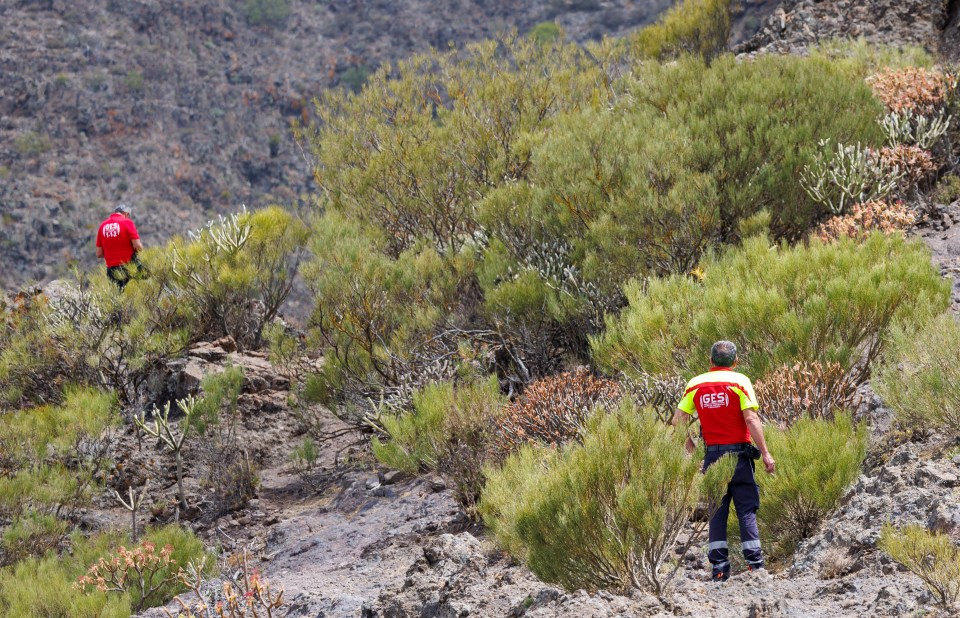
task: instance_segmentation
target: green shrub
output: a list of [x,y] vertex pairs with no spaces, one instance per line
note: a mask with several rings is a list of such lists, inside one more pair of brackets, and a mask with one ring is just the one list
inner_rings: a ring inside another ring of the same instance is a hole
[[[0,570],[0,613],[11,618],[34,618],[38,616],[60,616],[74,618],[129,618],[132,605],[140,601],[127,594],[119,595],[96,591],[85,594],[73,586],[77,578],[85,574],[89,566],[111,555],[119,545],[128,541],[119,534],[102,534],[88,539],[77,533],[71,539],[71,552],[62,554],[51,552],[40,558],[24,560],[16,565]],[[145,538],[160,548],[168,544],[174,546],[173,557],[180,566],[199,559],[205,554],[202,544],[193,534],[174,525],[149,532]],[[147,601],[146,606],[153,606],[164,603],[182,590],[178,585],[172,585]]]
[[482,468],[490,454],[494,433],[494,419],[506,402],[500,393],[496,377],[485,381],[456,385],[452,383],[431,384],[413,395],[413,412],[396,417],[385,416],[383,422],[391,441],[384,443],[374,437],[373,451],[379,461],[389,467],[412,473],[428,470],[435,471],[453,480],[456,498],[472,512],[485,480]]
[[305,268],[304,275],[315,296],[316,304],[310,323],[314,340],[325,352],[324,372],[311,388],[329,402],[344,391],[358,400],[383,394],[405,400],[412,385],[406,379],[415,368],[431,364],[435,350],[421,345],[444,317],[446,307],[450,307],[459,277],[456,265],[445,261],[434,250],[427,248],[406,250],[394,260],[384,252],[381,236],[336,213],[328,213],[315,224],[311,247],[315,258]]
[[960,198],[960,176],[952,175],[948,175],[940,179],[934,192],[934,199],[941,204],[951,204]]
[[236,415],[238,408],[238,401],[244,382],[244,372],[242,367],[235,366],[228,362],[223,371],[206,375],[201,381],[201,391],[203,395],[196,405],[196,416],[195,426],[199,433],[206,433],[209,426],[220,425],[222,410],[229,417]]
[[131,70],[125,75],[123,82],[125,86],[130,93],[138,95],[143,93],[145,85],[143,73],[138,70]]
[[201,382],[202,398],[195,404],[192,424],[203,437],[197,446],[198,458],[204,465],[204,471],[200,479],[201,487],[210,491],[213,507],[222,513],[238,509],[245,505],[255,494],[260,482],[257,468],[251,459],[248,445],[241,441],[238,430],[241,419],[238,402],[244,383],[244,369],[228,363],[223,371],[205,376]]
[[848,414],[843,413],[836,416],[832,421],[802,418],[786,431],[767,427],[766,438],[770,450],[777,461],[777,471],[773,476],[758,472],[757,480],[760,487],[761,505],[757,515],[764,551],[773,564],[782,564],[791,557],[799,542],[813,535],[827,516],[836,508],[849,485],[858,477],[866,451],[867,429],[864,424],[854,424]]
[[223,218],[192,235],[192,240],[176,239],[166,246],[143,251],[141,259],[147,266],[121,294],[105,276],[77,272],[76,279],[49,300],[42,295],[22,297],[14,307],[4,309],[0,329],[0,406],[11,407],[60,401],[65,383],[91,384],[114,390],[123,404],[135,402],[143,395],[148,377],[193,341],[231,335],[243,348],[261,344],[263,325],[273,320],[290,291],[302,257],[309,230],[301,221],[276,206],[259,211]]
[[[159,279],[166,280],[173,293],[182,304],[181,313],[190,323],[194,340],[230,335],[242,346],[258,346],[261,342],[263,326],[274,318],[290,291],[302,257],[309,230],[303,223],[277,205],[252,213],[243,212],[224,217],[191,234],[189,243],[181,239],[172,240],[166,250],[169,256]],[[255,302],[263,303],[262,313],[254,308]]]
[[67,518],[88,501],[96,485],[95,479],[106,464],[108,441],[102,437],[104,432],[120,421],[115,412],[116,401],[113,396],[90,389],[67,389],[62,406],[46,406],[0,415],[0,450],[3,456],[0,465],[0,514],[23,523],[47,515]]
[[[685,435],[661,424],[654,413],[624,403],[614,414],[595,414],[581,444],[572,443],[560,451],[527,445],[508,459],[501,470],[490,470],[480,509],[485,521],[505,548],[524,560],[538,577],[571,590],[640,587],[662,594],[680,566],[664,568],[673,556],[679,534],[685,531],[699,500],[716,505],[733,473],[735,459],[726,457],[701,475],[699,458],[688,456],[683,447]],[[680,549],[682,554],[696,542],[706,523],[700,521]]]
[[892,338],[891,348],[896,351],[880,369],[873,383],[875,390],[894,411],[898,420],[908,428],[937,429],[955,436],[960,435],[960,348],[960,327],[953,315],[944,314],[918,332],[903,330],[896,332]]
[[[601,331],[604,314],[622,307],[621,284],[627,279],[691,271],[710,249],[766,227],[777,238],[800,239],[827,211],[802,190],[797,172],[816,157],[818,138],[877,146],[884,138],[875,120],[881,109],[862,80],[821,59],[763,57],[744,64],[724,55],[709,64],[692,57],[667,66],[644,62],[618,80],[610,81],[608,69],[628,60],[613,43],[592,47],[589,53],[562,42],[546,46],[519,37],[467,47],[463,52],[422,56],[376,73],[359,96],[329,93],[318,106],[319,123],[297,135],[317,159],[316,175],[328,199],[315,246],[318,339],[328,360],[323,379],[334,391],[347,384],[362,385],[357,401],[398,388],[399,374],[422,374],[434,359],[456,355],[461,345],[491,352],[501,375],[521,384],[587,358],[587,335]],[[431,294],[446,311],[430,314],[419,301]],[[415,343],[427,341],[434,350],[412,359]],[[439,273],[454,271],[459,280],[438,282]],[[413,314],[424,317],[410,327]]]
[[689,376],[706,369],[712,342],[734,336],[741,352],[740,367],[758,380],[773,369],[799,361],[840,364],[846,372],[853,370],[856,384],[864,382],[872,363],[883,351],[886,337],[896,326],[914,331],[948,306],[949,287],[932,268],[928,250],[919,242],[875,234],[859,245],[846,239],[828,245],[817,242],[791,248],[772,246],[765,238],[755,238],[705,263],[701,283],[681,275],[651,282],[645,287],[636,281],[626,286],[630,306],[618,317],[608,318],[608,331],[591,341],[596,361],[609,372],[624,371],[629,375],[681,373]]
[[651,58],[675,57],[683,53],[696,54],[708,60],[718,55],[726,48],[731,32],[731,18],[732,4],[731,0],[682,0],[666,12],[655,24],[641,29],[636,36],[635,45],[641,55]]
[[303,440],[300,445],[296,446],[291,453],[290,458],[294,466],[298,471],[309,472],[315,466],[320,454],[316,443],[312,437],[307,436]]
[[941,605],[948,609],[954,608],[960,595],[960,551],[948,535],[929,531],[920,525],[909,525],[898,531],[888,523],[882,528],[879,543],[879,548],[922,580]]
[[555,21],[545,21],[537,24],[532,27],[528,35],[533,39],[540,44],[548,44],[552,43],[560,38],[562,34],[560,27]]
[[0,304],[0,409],[16,409],[32,405],[40,405],[62,401],[64,388],[68,382],[82,382],[90,377],[85,356],[74,354],[69,339],[52,324],[54,312],[43,295],[21,294],[12,308],[8,309]]
[[290,9],[288,0],[245,0],[243,7],[243,13],[250,25],[257,26],[263,25],[272,26],[280,25],[286,20],[290,13]]
[[49,551],[57,548],[70,530],[67,522],[51,514],[38,513],[34,511],[26,514],[22,517],[16,519],[4,530],[0,544],[0,566],[10,565],[32,556],[42,555]]

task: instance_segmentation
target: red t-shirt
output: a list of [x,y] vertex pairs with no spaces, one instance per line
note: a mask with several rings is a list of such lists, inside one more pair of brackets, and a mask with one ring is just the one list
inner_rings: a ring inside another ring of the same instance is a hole
[[114,213],[99,225],[96,241],[96,247],[102,247],[107,268],[128,263],[134,255],[133,240],[140,239],[133,221],[127,217],[118,213]]

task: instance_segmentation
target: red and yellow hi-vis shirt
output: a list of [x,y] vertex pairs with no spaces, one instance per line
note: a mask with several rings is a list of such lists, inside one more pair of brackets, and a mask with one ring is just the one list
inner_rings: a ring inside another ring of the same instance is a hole
[[750,442],[750,435],[742,414],[744,410],[759,407],[752,383],[747,376],[723,367],[714,367],[709,372],[699,375],[688,382],[683,397],[678,405],[678,409],[691,415],[696,414],[700,421],[704,441],[708,446],[744,443]]

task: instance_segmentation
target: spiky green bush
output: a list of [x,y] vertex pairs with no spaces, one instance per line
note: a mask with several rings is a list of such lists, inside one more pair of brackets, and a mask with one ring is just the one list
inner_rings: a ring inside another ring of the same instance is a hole
[[[251,213],[245,212],[223,217],[190,234],[189,239],[175,239],[166,247],[164,278],[181,304],[181,310],[190,321],[194,338],[230,335],[241,345],[259,345],[264,325],[274,317],[291,289],[309,233],[307,226],[282,208],[274,206]],[[263,303],[262,314],[253,309],[253,302]]]
[[937,429],[955,436],[960,434],[960,327],[953,315],[944,314],[917,333],[900,330],[892,338],[891,347],[894,351],[880,369],[873,383],[875,389],[895,412],[897,418],[905,427],[921,429]]
[[643,284],[634,281],[625,287],[630,306],[619,316],[608,318],[608,331],[591,341],[596,361],[610,372],[667,374],[676,373],[695,374],[707,368],[711,343],[736,335],[742,369],[757,380],[776,367],[800,361],[838,363],[847,371],[854,371],[857,384],[868,377],[870,366],[883,351],[887,335],[899,326],[914,331],[948,306],[949,286],[931,266],[928,250],[919,242],[876,234],[859,245],[846,240],[830,244],[811,242],[809,246],[777,247],[764,238],[749,239],[744,245],[704,264],[702,281],[676,276]]
[[411,368],[429,364],[433,350],[423,344],[445,316],[454,298],[459,272],[430,248],[410,249],[393,258],[385,252],[383,235],[337,213],[329,213],[317,221],[311,243],[315,258],[306,266],[304,274],[316,297],[316,304],[310,322],[314,343],[325,351],[325,362],[319,385],[313,387],[327,403],[345,391],[364,397],[382,394],[403,396],[410,385],[404,381]]
[[781,564],[790,558],[800,541],[813,535],[827,516],[836,508],[847,489],[857,478],[865,455],[868,435],[865,424],[855,424],[848,413],[840,413],[832,420],[802,418],[785,431],[768,427],[766,437],[769,448],[778,463],[775,475],[758,472],[757,480],[760,487],[761,503],[757,516],[764,551],[773,564]]
[[879,548],[921,579],[940,604],[949,609],[954,608],[960,595],[960,551],[948,535],[930,531],[920,525],[908,525],[898,530],[888,523],[882,528],[879,543]]
[[507,401],[500,393],[496,377],[480,382],[470,382],[460,385],[449,383],[431,384],[413,395],[413,412],[398,416],[385,416],[382,422],[390,438],[386,443],[374,438],[373,451],[379,461],[389,467],[412,473],[429,470],[438,472],[453,481],[456,497],[472,512],[485,480],[482,468],[490,455],[495,432],[494,420]]
[[[572,589],[626,589],[637,586],[662,594],[677,570],[665,565],[674,555],[675,545],[700,500],[715,505],[723,493],[735,466],[735,458],[724,458],[701,475],[701,458],[689,456],[684,449],[685,434],[661,424],[654,413],[627,403],[611,414],[595,414],[581,444],[573,443],[560,450],[528,445],[508,459],[501,470],[490,470],[480,509],[485,521],[505,548],[526,562],[540,579]],[[699,523],[683,547],[688,550],[704,527]]]
[[0,513],[16,522],[38,515],[68,516],[88,501],[96,485],[95,476],[105,466],[107,442],[102,440],[102,434],[120,421],[115,411],[116,400],[113,396],[90,389],[67,389],[63,405],[41,407],[0,415]]
[[729,0],[682,0],[666,12],[655,24],[641,29],[635,37],[634,44],[642,55],[653,58],[675,57],[683,53],[696,54],[708,60],[718,55],[727,47],[731,30],[731,14],[733,2]]

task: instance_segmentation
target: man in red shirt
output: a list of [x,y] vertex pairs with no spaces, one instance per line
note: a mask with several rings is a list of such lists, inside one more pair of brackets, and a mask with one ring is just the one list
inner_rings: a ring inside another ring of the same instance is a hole
[[[718,341],[711,348],[712,370],[694,378],[688,383],[673,420],[674,426],[684,420],[691,423],[695,417],[700,420],[702,437],[706,446],[704,470],[726,454],[736,454],[738,458],[737,466],[718,510],[710,521],[708,558],[712,566],[712,578],[723,582],[730,577],[730,563],[728,558],[727,525],[730,502],[734,503],[740,526],[741,546],[744,557],[750,570],[763,568],[764,564],[756,518],[756,512],[760,506],[759,491],[754,475],[754,460],[762,457],[766,472],[774,473],[775,461],[768,451],[757,410],[759,406],[750,378],[733,370],[737,361],[737,347],[730,341]],[[688,438],[687,449],[692,452],[695,444]]]
[[126,204],[120,204],[108,218],[101,223],[98,229],[96,240],[96,254],[98,258],[104,258],[107,268],[107,275],[118,287],[122,291],[133,275],[130,264],[134,265],[139,273],[141,267],[136,254],[144,249],[135,225],[130,218],[131,210]]

